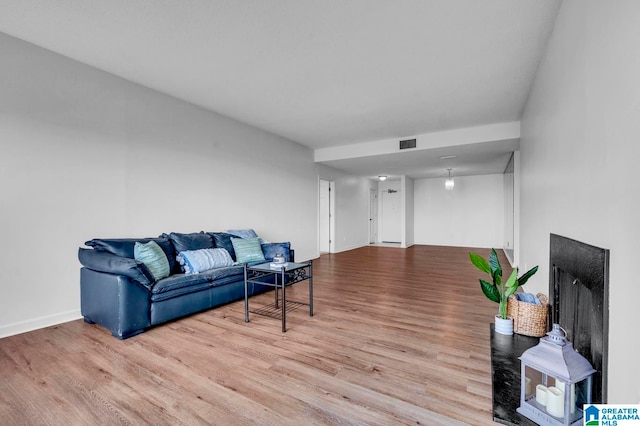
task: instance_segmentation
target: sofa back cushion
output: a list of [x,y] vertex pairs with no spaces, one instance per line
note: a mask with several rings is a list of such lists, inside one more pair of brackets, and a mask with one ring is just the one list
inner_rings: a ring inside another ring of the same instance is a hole
[[233,245],[230,239],[235,236],[224,232],[208,232],[214,242],[216,248],[223,248],[227,250],[232,258],[232,259],[236,260],[236,257]]
[[240,238],[247,239],[254,238],[258,238],[258,236],[256,232],[252,229],[240,229],[236,230],[227,230],[226,233],[230,234],[235,237]]
[[85,242],[86,245],[98,251],[107,252],[119,256],[132,259],[135,259],[134,249],[135,243],[138,242],[144,244],[154,240],[162,249],[168,260],[171,271],[180,270],[175,258],[176,254],[170,241],[168,238],[158,237],[160,238],[132,238],[110,239],[95,239]]
[[177,254],[183,251],[206,249],[214,247],[212,239],[210,235],[203,232],[186,234],[182,233],[171,232],[170,234],[162,234],[162,237],[166,237],[170,239],[174,247],[175,253]]

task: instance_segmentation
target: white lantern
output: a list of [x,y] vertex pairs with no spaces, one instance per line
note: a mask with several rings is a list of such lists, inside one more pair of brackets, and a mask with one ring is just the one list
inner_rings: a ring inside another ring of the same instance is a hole
[[566,340],[566,334],[558,324],[553,324],[553,329],[544,337],[540,339],[540,343],[524,352],[520,358],[521,362],[521,391],[520,406],[516,411],[540,425],[554,425],[574,426],[583,424],[583,416],[582,405],[591,403],[591,396],[592,376],[595,371],[589,362],[574,349],[572,344]]

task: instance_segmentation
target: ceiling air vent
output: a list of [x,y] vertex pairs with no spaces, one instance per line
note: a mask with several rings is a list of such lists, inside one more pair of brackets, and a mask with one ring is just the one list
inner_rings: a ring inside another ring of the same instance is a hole
[[399,149],[405,149],[416,148],[416,139],[408,139],[406,140],[401,140],[399,143]]

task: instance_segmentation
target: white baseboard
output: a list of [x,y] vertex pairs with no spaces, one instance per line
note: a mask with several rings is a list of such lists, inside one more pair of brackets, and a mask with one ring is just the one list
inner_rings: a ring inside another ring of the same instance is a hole
[[[385,243],[370,244],[372,243],[366,243],[364,244],[351,246],[342,248],[332,253],[339,253],[357,249],[364,247],[372,247],[370,246],[379,247],[384,247]],[[408,248],[414,245],[413,243],[405,247],[401,246],[401,244],[399,243],[389,243],[388,246],[391,247],[404,248]]]
[[363,247],[367,246],[369,244],[365,244],[361,245],[356,245],[348,247],[344,247],[340,249],[333,252],[334,253],[339,253],[352,250]]
[[74,310],[46,316],[27,320],[6,325],[0,326],[0,338],[2,338],[35,330],[75,320],[82,318],[81,311],[78,309]]

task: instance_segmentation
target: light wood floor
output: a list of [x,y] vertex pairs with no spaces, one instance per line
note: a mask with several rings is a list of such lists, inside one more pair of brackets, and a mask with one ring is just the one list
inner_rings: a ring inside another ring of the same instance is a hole
[[[160,326],[122,342],[114,338],[104,329],[80,320],[7,338],[0,339],[0,424],[88,425],[99,424],[182,424],[263,425],[357,424],[492,425],[489,326],[498,306],[484,298],[477,282],[478,274],[468,262],[468,249],[417,245],[408,249],[368,247],[332,255],[324,255],[314,262],[315,316],[310,318],[306,306],[287,315],[288,332],[282,334],[278,320],[252,315],[250,324],[244,323],[242,301]],[[293,298],[306,298],[307,284],[299,283],[286,293]],[[272,300],[272,292],[251,298],[252,303]],[[489,250],[474,250],[486,256]]]

